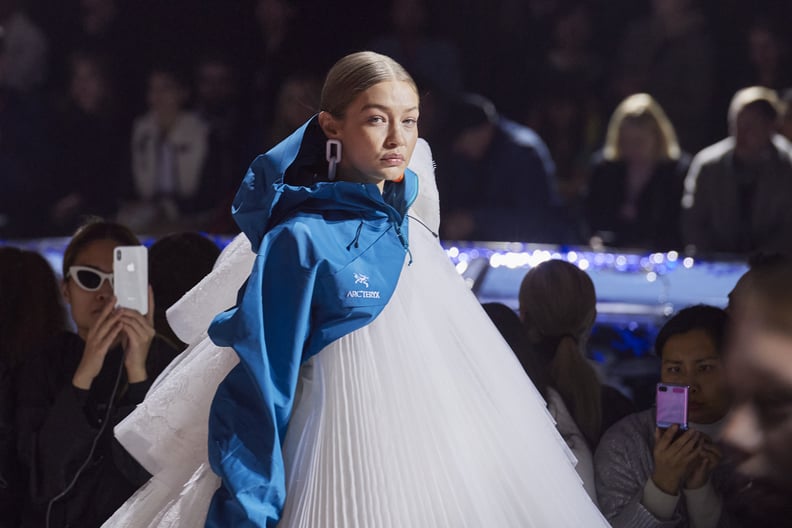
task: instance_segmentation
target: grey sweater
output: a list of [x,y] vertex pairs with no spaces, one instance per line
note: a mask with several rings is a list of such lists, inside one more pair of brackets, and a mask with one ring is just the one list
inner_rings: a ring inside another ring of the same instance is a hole
[[[594,461],[596,485],[599,505],[602,512],[615,528],[663,528],[668,527],[689,528],[701,528],[706,526],[723,528],[738,526],[730,516],[722,511],[719,490],[723,481],[729,477],[730,472],[728,468],[721,466],[714,471],[710,482],[699,490],[685,490],[678,496],[671,496],[660,491],[651,480],[654,467],[653,453],[655,424],[655,413],[653,408],[627,416],[609,429],[603,436],[596,451]],[[660,510],[665,510],[668,515],[656,515]]]

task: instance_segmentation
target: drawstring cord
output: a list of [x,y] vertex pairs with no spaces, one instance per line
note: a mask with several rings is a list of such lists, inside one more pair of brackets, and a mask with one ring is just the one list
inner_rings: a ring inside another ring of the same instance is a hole
[[439,234],[435,232],[426,224],[423,221],[416,217],[408,214],[407,217],[419,223],[420,224],[430,232],[435,238],[439,238]]
[[359,238],[362,230],[363,224],[363,220],[360,220],[360,222],[357,228],[355,236],[352,242],[346,247],[347,251],[351,250],[352,246],[354,245],[355,249],[359,247]]

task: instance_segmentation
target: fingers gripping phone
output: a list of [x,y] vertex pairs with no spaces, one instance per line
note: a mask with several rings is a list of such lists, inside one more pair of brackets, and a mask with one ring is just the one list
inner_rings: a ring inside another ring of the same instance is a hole
[[148,312],[148,263],[147,248],[143,246],[119,246],[114,249],[113,265],[114,283],[114,293],[117,299],[117,306],[133,309],[144,315]]
[[665,429],[677,423],[680,431],[684,431],[688,429],[688,406],[689,386],[663,383],[657,383],[656,390],[656,424],[658,428]]

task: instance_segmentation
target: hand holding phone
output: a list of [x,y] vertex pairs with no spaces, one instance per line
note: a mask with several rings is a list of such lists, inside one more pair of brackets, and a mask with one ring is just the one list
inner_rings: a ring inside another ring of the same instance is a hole
[[147,248],[143,246],[119,246],[114,249],[113,267],[114,281],[114,293],[117,299],[117,306],[133,309],[144,315],[148,312],[148,263]]

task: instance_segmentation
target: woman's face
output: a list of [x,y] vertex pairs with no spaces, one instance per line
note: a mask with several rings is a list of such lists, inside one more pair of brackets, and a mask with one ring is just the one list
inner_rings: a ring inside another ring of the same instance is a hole
[[155,72],[149,77],[147,98],[150,109],[158,114],[169,115],[179,112],[187,99],[187,94],[174,77],[164,72]]
[[658,148],[658,140],[652,128],[648,125],[627,120],[621,125],[618,142],[619,150],[621,158],[628,164],[634,163],[639,164],[653,163],[655,161]]
[[712,338],[704,330],[695,329],[688,332],[671,336],[661,350],[662,361],[661,382],[668,383],[690,385],[690,391],[688,408],[690,421],[697,423],[714,423],[725,416],[731,403],[730,393],[727,388],[725,376],[720,354]]
[[81,109],[87,112],[94,112],[98,110],[106,94],[106,85],[101,73],[95,64],[89,60],[80,59],[74,62],[70,87],[71,96]]
[[322,126],[328,136],[341,141],[343,149],[339,170],[339,179],[380,184],[387,180],[397,180],[402,177],[415,147],[418,136],[419,98],[411,84],[401,81],[385,81],[372,86],[362,93],[347,107],[343,119],[335,119],[326,114],[327,124]]
[[[99,289],[95,291],[89,291],[82,289],[72,278],[65,278],[62,286],[64,298],[69,304],[71,309],[71,315],[80,336],[84,338],[107,303],[112,301],[113,295],[112,287],[107,280],[103,281]],[[108,239],[94,241],[85,246],[76,256],[72,265],[89,267],[105,273],[112,273],[113,249],[120,244],[114,240]]]

